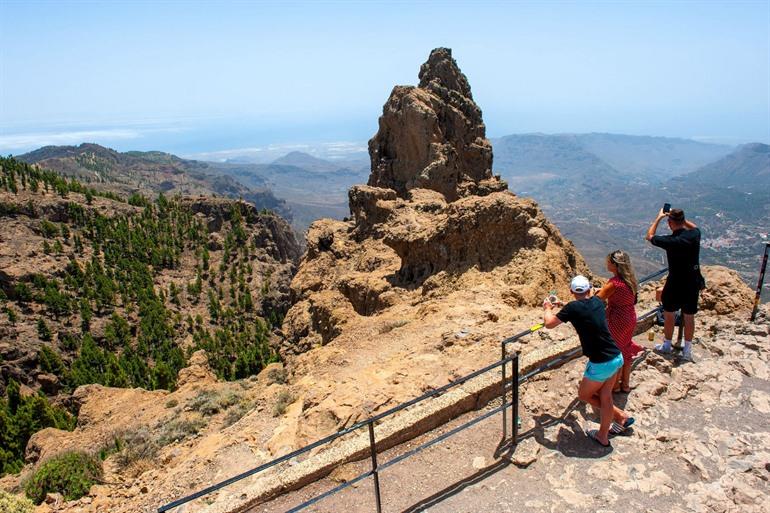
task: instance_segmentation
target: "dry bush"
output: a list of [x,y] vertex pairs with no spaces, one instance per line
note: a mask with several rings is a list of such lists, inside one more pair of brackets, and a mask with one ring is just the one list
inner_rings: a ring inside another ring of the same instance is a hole
[[404,319],[399,319],[401,320],[389,321],[382,325],[379,329],[380,334],[388,333],[394,329],[407,325],[409,321]]
[[270,383],[281,384],[285,384],[288,378],[286,370],[283,368],[277,368],[273,367],[268,372],[267,377]]
[[188,405],[192,410],[200,412],[202,415],[207,416],[213,415],[230,407],[239,402],[240,397],[232,391],[225,393],[209,391],[203,391],[191,401]]
[[120,437],[120,444],[121,448],[115,457],[115,463],[120,471],[124,471],[135,464],[140,461],[153,461],[157,455],[159,448],[158,442],[144,426],[135,430],[123,433]]
[[293,395],[287,390],[282,390],[278,395],[276,402],[273,407],[273,416],[277,417],[284,414],[287,408],[295,399]]
[[237,422],[254,408],[253,404],[246,402],[240,402],[236,407],[230,408],[225,416],[224,421],[224,427],[228,427],[233,424]]
[[190,418],[180,419],[164,424],[163,428],[157,439],[158,446],[164,446],[174,442],[181,441],[188,437],[198,434],[206,425],[206,420],[199,418]]
[[0,490],[0,512],[7,513],[33,513],[35,506],[29,499],[6,492],[7,491]]

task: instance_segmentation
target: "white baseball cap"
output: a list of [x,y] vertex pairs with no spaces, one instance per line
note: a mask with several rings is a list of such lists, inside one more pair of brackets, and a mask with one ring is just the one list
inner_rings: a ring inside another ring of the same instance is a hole
[[575,293],[581,294],[587,292],[591,289],[591,285],[589,281],[585,276],[581,275],[576,275],[572,280],[570,286],[571,291]]

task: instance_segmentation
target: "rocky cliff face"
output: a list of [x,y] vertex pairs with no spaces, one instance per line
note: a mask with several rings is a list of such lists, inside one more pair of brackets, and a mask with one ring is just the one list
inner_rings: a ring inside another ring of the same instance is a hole
[[507,187],[499,178],[492,176],[492,146],[485,136],[485,128],[480,109],[473,100],[469,83],[447,48],[439,48],[432,51],[427,62],[422,65],[419,75],[419,86],[396,86],[384,106],[377,133],[369,142],[372,172],[368,184],[375,187],[393,189],[400,197],[405,198],[409,190],[417,188],[431,189],[439,192],[449,201],[468,195],[481,195],[503,190]]
[[369,185],[354,186],[349,192],[350,220],[317,220],[307,233],[307,251],[291,284],[294,303],[284,320],[282,350],[298,390],[296,406],[289,411],[267,446],[275,455],[346,426],[367,415],[491,362],[499,350],[490,350],[502,337],[522,327],[524,313],[539,305],[550,289],[566,296],[571,275],[590,272],[579,253],[546,218],[534,201],[513,195],[490,171],[492,158],[479,108],[473,102],[468,83],[446,49],[437,49],[420,70],[420,87],[396,87],[385,106],[379,131],[370,144],[372,167]]
[[409,298],[412,303],[445,296],[457,290],[457,282],[464,276],[477,275],[479,281],[502,296],[510,307],[535,306],[549,289],[562,288],[572,274],[589,271],[571,243],[563,238],[533,201],[514,196],[498,178],[491,176],[492,153],[478,106],[473,101],[468,82],[446,48],[432,51],[427,62],[421,66],[419,87],[396,87],[385,105],[379,131],[370,142],[372,168],[368,186],[354,186],[348,194],[352,218],[348,221],[321,220],[312,225],[307,236],[308,251],[292,284],[296,304],[291,308],[284,325],[286,353],[299,353],[334,340],[351,319],[376,315]]

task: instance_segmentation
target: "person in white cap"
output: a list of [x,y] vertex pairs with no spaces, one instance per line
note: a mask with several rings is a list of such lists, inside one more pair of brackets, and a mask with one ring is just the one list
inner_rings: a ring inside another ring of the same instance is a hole
[[554,305],[547,300],[544,303],[544,327],[551,329],[566,321],[572,323],[578,335],[583,353],[588,359],[583,378],[580,384],[578,392],[579,399],[591,405],[600,412],[600,429],[589,431],[588,436],[604,447],[610,447],[609,434],[619,434],[625,431],[634,423],[634,419],[613,404],[612,391],[618,372],[623,367],[623,357],[609,331],[605,313],[605,305],[597,296],[591,296],[591,285],[586,277],[579,275],[572,279],[570,289],[575,299],[562,307],[557,313],[553,312]]

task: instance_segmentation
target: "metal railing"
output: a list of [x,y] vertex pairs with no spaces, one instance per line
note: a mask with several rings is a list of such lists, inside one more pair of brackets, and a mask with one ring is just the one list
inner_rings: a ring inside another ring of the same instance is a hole
[[[507,409],[512,406],[510,447],[516,447],[518,436],[518,421],[519,385],[534,376],[580,355],[581,347],[576,348],[547,362],[522,376],[519,375],[519,352],[507,355],[507,346],[541,329],[544,325],[540,323],[501,341],[501,359],[485,367],[362,421],[357,422],[349,427],[271,461],[164,505],[158,508],[158,513],[164,513],[182,505],[215,492],[225,487],[274,467],[361,429],[367,428],[369,441],[369,456],[371,460],[371,469],[290,509],[287,513],[294,513],[306,508],[369,477],[373,478],[376,512],[381,513],[382,509],[379,475],[381,471],[478,423],[500,412],[502,413],[503,433],[501,445],[508,441],[508,424]],[[483,374],[496,370],[499,366],[501,375],[501,405],[490,410],[382,464],[378,464],[377,455],[377,443],[374,427],[376,423],[409,407],[426,400],[439,396],[445,392]],[[667,272],[667,267],[638,280],[640,285],[661,276]],[[660,311],[660,306],[640,316],[637,321],[642,321]],[[506,375],[506,366],[509,362],[513,365],[509,384]],[[511,401],[507,402],[509,385],[511,390]]]
[[[381,513],[381,497],[379,487],[379,472],[428,447],[462,430],[475,424],[499,411],[504,411],[503,407],[518,403],[518,354],[514,354],[415,398],[394,407],[292,452],[194,493],[159,507],[157,512],[162,513],[217,491],[229,485],[269,469],[321,446],[326,445],[341,437],[363,428],[367,428],[369,433],[369,449],[372,466],[370,470],[289,510],[291,512],[299,511],[370,476],[374,477],[374,489],[378,513]],[[418,403],[438,396],[449,390],[483,374],[499,368],[504,369],[507,364],[513,362],[514,371],[512,374],[511,387],[514,391],[512,403],[506,405],[507,383],[502,381],[503,405],[488,412],[477,418],[411,450],[381,465],[378,465],[374,427],[375,423]],[[514,426],[513,436],[517,435],[517,427]]]

